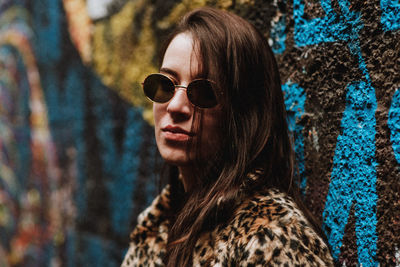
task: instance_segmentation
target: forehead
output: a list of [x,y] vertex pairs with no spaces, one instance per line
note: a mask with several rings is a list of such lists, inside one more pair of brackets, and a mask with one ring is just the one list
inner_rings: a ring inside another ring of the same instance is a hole
[[162,61],[161,71],[167,69],[175,73],[172,74],[180,76],[176,78],[183,79],[192,78],[198,75],[199,69],[199,61],[198,56],[194,49],[194,45],[193,38],[190,33],[185,32],[179,34],[174,37],[168,46],[164,55],[163,62]]

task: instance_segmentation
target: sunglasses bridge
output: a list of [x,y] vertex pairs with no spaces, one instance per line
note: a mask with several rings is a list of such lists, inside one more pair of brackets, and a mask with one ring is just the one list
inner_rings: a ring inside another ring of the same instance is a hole
[[187,90],[187,86],[179,85],[175,85],[173,86],[177,89],[182,89]]
[[181,90],[186,91],[187,94],[188,87],[187,86],[179,85],[174,85],[175,91],[174,96],[176,92],[176,90]]
[[[189,100],[192,104],[196,106],[197,105],[193,103],[192,100],[191,101],[188,95],[188,87],[190,86],[190,82],[188,85],[189,86],[179,85],[173,85],[175,89],[174,95],[173,95],[169,101],[174,97],[177,90],[182,90],[186,91],[186,95],[189,99]],[[198,104],[197,106],[199,106]]]

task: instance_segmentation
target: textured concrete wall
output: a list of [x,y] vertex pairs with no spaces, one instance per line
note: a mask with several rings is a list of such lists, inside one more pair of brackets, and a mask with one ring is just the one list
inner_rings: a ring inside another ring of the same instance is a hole
[[263,32],[273,48],[281,71],[283,88],[296,150],[299,181],[307,205],[321,221],[336,260],[347,266],[400,266],[400,3],[395,0],[368,1],[348,0],[282,0],[266,1],[244,0],[151,1],[143,0],[2,0],[0,7],[0,266],[118,266],[127,247],[128,235],[137,215],[152,199],[157,190],[155,169],[159,169],[160,161],[155,147],[151,124],[151,105],[140,93],[140,83],[148,73],[156,71],[157,52],[162,41],[182,14],[194,7],[209,5],[233,11],[251,21]]
[[301,184],[305,190],[306,202],[323,221],[323,226],[335,258],[342,264],[350,265],[375,266],[379,263],[392,266],[399,265],[400,217],[400,179],[398,155],[399,115],[397,110],[400,81],[400,5],[394,1],[309,1],[293,0],[293,3],[278,2],[270,37],[274,40],[274,49],[281,67],[282,81],[285,85],[288,108],[295,118],[296,149],[300,163],[304,161],[305,168],[301,169]]

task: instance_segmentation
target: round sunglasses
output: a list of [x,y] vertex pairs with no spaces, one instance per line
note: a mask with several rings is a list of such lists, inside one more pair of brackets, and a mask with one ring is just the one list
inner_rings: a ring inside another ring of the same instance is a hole
[[191,103],[196,106],[202,108],[211,108],[217,105],[217,100],[214,92],[213,87],[215,83],[206,79],[196,79],[190,82],[187,86],[179,85],[175,85],[173,81],[167,76],[162,74],[156,73],[158,74],[151,74],[145,78],[144,82],[142,83],[144,92],[147,97],[154,102],[159,103],[165,103],[171,100],[175,93],[176,88],[181,89],[185,89],[188,98]]

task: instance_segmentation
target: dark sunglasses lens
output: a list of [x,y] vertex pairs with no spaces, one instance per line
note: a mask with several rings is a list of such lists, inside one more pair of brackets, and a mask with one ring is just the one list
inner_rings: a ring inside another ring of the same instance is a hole
[[193,81],[189,84],[187,92],[189,100],[195,105],[202,108],[209,108],[213,107],[217,105],[217,100],[213,90],[213,87],[211,82],[207,80],[196,80],[194,81]]
[[165,103],[167,102],[173,97],[175,89],[173,82],[167,77],[159,74],[152,74],[147,77],[143,83],[143,88],[145,95],[153,101],[156,102],[161,103]]

